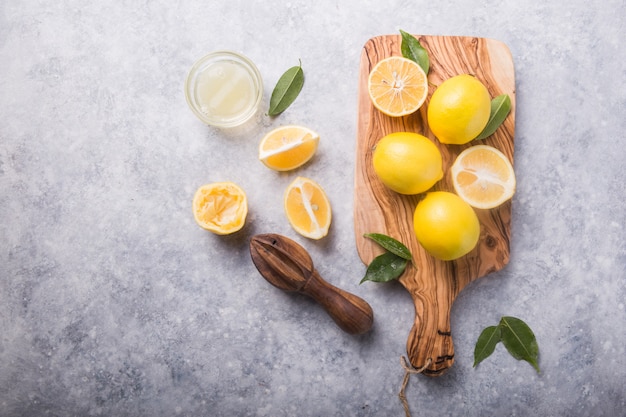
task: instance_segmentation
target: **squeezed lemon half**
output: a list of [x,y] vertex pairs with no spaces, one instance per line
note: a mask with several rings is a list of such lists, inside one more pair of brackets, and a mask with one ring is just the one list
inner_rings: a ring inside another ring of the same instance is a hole
[[231,234],[240,230],[244,226],[248,211],[247,197],[244,191],[237,185],[231,182],[218,182],[204,185],[198,188],[194,196],[192,205],[194,217],[199,226],[216,234],[221,235]]

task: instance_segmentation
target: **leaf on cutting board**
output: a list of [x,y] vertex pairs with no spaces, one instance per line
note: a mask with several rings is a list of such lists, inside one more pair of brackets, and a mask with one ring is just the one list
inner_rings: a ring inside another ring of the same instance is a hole
[[418,39],[414,36],[402,30],[399,30],[402,36],[401,49],[402,56],[415,62],[421,67],[425,74],[428,74],[430,66],[430,61],[428,53],[425,48],[423,48]]
[[407,260],[391,252],[386,252],[376,257],[376,258],[369,264],[364,277],[360,282],[360,284],[366,281],[381,282],[388,282],[398,278],[404,271],[408,262]]
[[508,115],[511,109],[511,102],[510,98],[507,94],[503,94],[492,99],[491,104],[490,115],[487,124],[483,130],[475,139],[476,140],[485,139],[494,133],[504,121]]
[[379,233],[368,233],[363,236],[371,239],[377,243],[382,247],[387,250],[404,259],[410,260],[412,259],[412,255],[409,249],[403,244],[399,241],[387,235]]

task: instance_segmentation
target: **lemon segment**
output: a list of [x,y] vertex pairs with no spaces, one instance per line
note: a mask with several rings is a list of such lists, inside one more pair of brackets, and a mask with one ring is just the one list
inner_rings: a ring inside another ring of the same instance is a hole
[[378,62],[371,71],[368,78],[368,92],[373,105],[381,112],[392,117],[398,117],[408,115],[418,110],[423,104],[428,94],[428,85],[427,76],[420,66],[414,61],[398,56],[392,56]]
[[425,192],[443,177],[442,156],[438,147],[429,139],[419,134],[410,132],[398,132],[387,135],[378,141],[373,152],[372,161],[374,170],[378,177],[385,186],[396,192],[409,195]]
[[483,130],[488,122],[491,108],[491,99],[487,88],[475,77],[467,74],[463,74],[447,79],[434,91],[429,102],[427,112],[427,118],[430,129],[440,142],[446,144],[465,144],[477,137]]
[[323,189],[319,184],[312,180],[304,177],[297,177],[287,188],[284,195],[284,207],[287,218],[294,230],[303,236],[313,239],[321,239],[327,235],[330,227],[332,215],[330,203]]
[[192,204],[194,217],[199,226],[218,235],[224,235],[233,233],[240,230],[244,226],[248,211],[247,197],[244,191],[238,186],[231,182],[218,182],[204,185],[198,188],[194,196]]
[[414,232],[419,243],[426,251],[436,258],[445,261],[457,259],[465,255],[474,249],[479,239],[480,233],[480,224],[477,216],[472,207],[454,193],[443,191],[437,191],[426,194],[425,198],[418,203],[414,212]]
[[502,152],[495,148],[487,145],[477,145],[466,149],[456,158],[450,170],[455,191],[460,197],[473,207],[483,209],[489,209],[497,207],[514,196],[516,185],[516,180],[514,170],[510,161]]
[[277,128],[266,134],[262,139],[259,145],[259,154],[258,158],[269,168],[278,171],[287,171],[300,167],[310,160],[316,152],[320,138],[318,134],[309,128],[293,125]]

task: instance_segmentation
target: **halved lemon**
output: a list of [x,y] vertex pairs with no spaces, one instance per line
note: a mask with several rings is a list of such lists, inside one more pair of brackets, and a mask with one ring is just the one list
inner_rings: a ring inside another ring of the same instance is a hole
[[245,192],[237,185],[231,182],[220,182],[203,185],[197,189],[193,199],[193,211],[194,217],[199,226],[219,235],[224,235],[233,233],[240,230],[244,225],[248,211],[247,198]]
[[378,62],[369,74],[368,81],[368,92],[374,106],[384,114],[394,117],[404,116],[415,112],[422,106],[428,94],[428,84],[427,75],[417,63],[404,57],[392,56]]
[[304,177],[297,177],[287,188],[284,195],[284,206],[287,218],[292,227],[301,235],[313,239],[320,239],[327,235],[330,227],[332,214],[330,203],[323,189],[319,184],[312,180]]
[[454,189],[460,197],[473,207],[481,209],[488,209],[497,207],[514,196],[516,185],[516,181],[513,166],[507,157],[500,151],[493,147],[485,145],[477,145],[468,148],[458,155],[451,168],[451,172]]
[[305,127],[292,125],[277,128],[265,135],[261,141],[259,147],[259,159],[269,168],[279,171],[288,171],[300,167],[312,158],[317,149],[319,140],[319,135],[311,129]]

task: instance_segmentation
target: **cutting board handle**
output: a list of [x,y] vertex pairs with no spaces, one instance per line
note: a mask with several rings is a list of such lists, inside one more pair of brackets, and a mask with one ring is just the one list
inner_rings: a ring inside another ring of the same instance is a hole
[[447,296],[441,297],[435,287],[426,291],[410,291],[415,307],[415,316],[414,323],[407,340],[407,352],[411,365],[417,369],[424,368],[423,373],[429,376],[440,376],[454,364],[454,347],[451,332],[450,319],[452,303],[447,300]]

